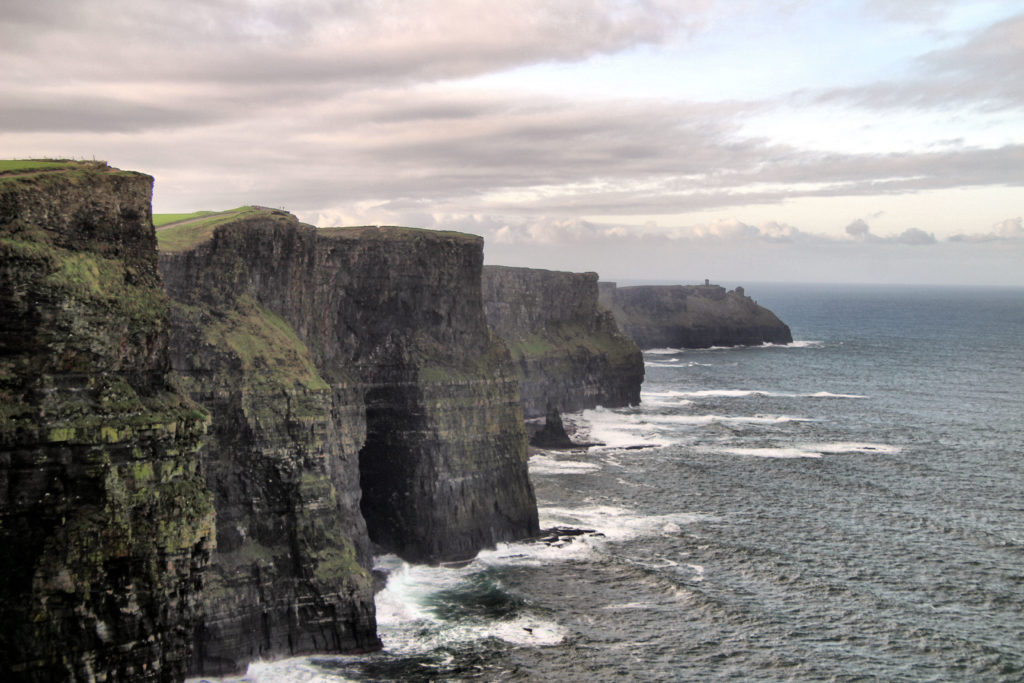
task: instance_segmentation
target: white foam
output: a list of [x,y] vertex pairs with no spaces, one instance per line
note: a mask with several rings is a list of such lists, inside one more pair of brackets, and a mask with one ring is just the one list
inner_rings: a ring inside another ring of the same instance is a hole
[[552,526],[570,526],[594,529],[603,534],[608,540],[621,541],[642,537],[675,534],[679,533],[682,526],[709,518],[695,513],[679,513],[645,516],[623,507],[606,505],[576,508],[540,507],[541,527]]
[[640,415],[619,413],[604,409],[584,410],[582,417],[585,424],[580,424],[580,432],[586,439],[604,444],[595,450],[633,448],[658,448],[674,444],[676,439],[668,439],[654,426]]
[[782,424],[790,422],[812,422],[814,419],[785,415],[724,416],[713,414],[705,415],[652,415],[647,417],[650,423],[654,424],[703,426],[711,424],[748,424],[767,425]]
[[892,445],[872,443],[854,442],[831,442],[827,443],[822,443],[808,444],[807,447],[822,453],[829,454],[857,453],[893,455],[898,454],[902,451],[901,447]]
[[723,449],[723,452],[736,455],[766,458],[821,458],[821,454],[816,452],[797,447],[763,447],[757,448],[752,447],[748,448],[733,448]]
[[866,395],[850,394],[841,394],[824,391],[809,393],[796,393],[754,389],[708,389],[683,392],[679,391],[671,392],[674,396],[682,398],[705,398],[714,397],[737,398],[756,396],[791,398],[834,398],[867,399]]
[[[208,676],[186,679],[186,683],[218,682],[223,683],[342,683],[356,680],[347,678],[333,671],[326,676],[322,669],[312,664],[309,657],[295,657],[271,662],[257,661],[250,663],[244,676],[213,677]],[[344,656],[318,656],[317,660],[332,659],[344,661]]]
[[529,461],[529,471],[531,475],[579,474],[593,472],[602,469],[601,463],[566,460],[560,460],[544,455],[538,454],[531,457]]
[[653,605],[651,603],[641,602],[630,602],[626,603],[618,603],[605,606],[600,609],[614,611],[637,610],[642,610],[651,609]]
[[427,653],[453,644],[491,638],[497,638],[513,644],[543,646],[559,644],[565,637],[565,630],[555,622],[541,619],[529,614],[519,614],[514,619],[498,620],[468,615],[464,619],[448,620],[440,618],[428,607],[431,596],[441,591],[455,589],[466,579],[491,564],[502,564],[488,561],[483,552],[478,558],[462,567],[434,567],[408,564],[393,556],[377,557],[377,568],[389,569],[387,584],[375,597],[378,629],[387,652],[403,655]]
[[678,368],[682,366],[677,363],[668,362],[664,363],[653,362],[649,361],[645,361],[644,366],[647,367],[657,367]]
[[644,349],[642,353],[654,355],[676,355],[685,353],[685,349],[673,348],[655,348],[651,349]]
[[719,452],[737,455],[770,458],[820,458],[824,455],[849,454],[875,454],[892,455],[900,453],[902,449],[897,446],[883,444],[852,442],[829,442],[820,443],[795,444],[790,446],[774,447],[729,448],[719,449]]

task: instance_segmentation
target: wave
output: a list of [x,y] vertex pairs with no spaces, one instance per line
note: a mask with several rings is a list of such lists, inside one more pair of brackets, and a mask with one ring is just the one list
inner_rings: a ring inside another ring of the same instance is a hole
[[530,475],[539,474],[543,475],[560,474],[573,474],[594,472],[602,469],[601,463],[566,460],[560,460],[546,455],[536,454],[531,457],[528,464]]
[[[202,683],[215,681],[221,683],[343,683],[358,680],[344,677],[335,671],[325,674],[324,669],[313,663],[312,657],[302,656],[268,662],[258,660],[249,664],[245,675],[236,676],[189,678],[185,683]],[[345,656],[316,655],[314,659],[325,662],[345,661]]]
[[[837,393],[822,391],[810,393],[796,393],[754,389],[709,389],[711,390],[681,391],[666,392],[678,397],[695,398],[724,397],[729,398],[737,398],[755,396],[786,398],[832,398],[855,399],[865,399],[870,398],[865,395]],[[646,394],[641,394],[642,399]]]
[[635,414],[624,414],[605,409],[584,410],[581,416],[582,420],[578,425],[578,437],[588,441],[598,442],[605,445],[592,448],[592,450],[657,448],[665,447],[676,443],[677,439],[668,439],[654,425]]
[[815,419],[786,415],[727,416],[712,414],[704,415],[650,415],[645,417],[651,424],[692,425],[700,426],[717,423],[722,424],[749,424],[770,425],[794,422],[814,422]]
[[712,519],[706,515],[684,512],[660,515],[643,515],[627,508],[611,505],[597,505],[577,508],[543,507],[538,508],[541,519],[541,526],[572,526],[593,529],[602,534],[607,540],[622,541],[651,536],[675,535],[681,533],[682,526]]
[[701,450],[710,450],[734,455],[769,458],[821,458],[825,455],[858,454],[869,454],[892,455],[902,453],[902,447],[886,444],[855,442],[824,442],[820,443],[796,444],[787,446],[767,447],[745,447],[723,448],[719,449],[702,446]]
[[735,455],[768,458],[822,458],[821,454],[816,452],[807,450],[797,447],[747,447],[745,448],[728,448],[722,449],[722,452]]
[[494,615],[480,614],[477,608],[479,594],[485,594],[493,601],[494,595],[503,593],[502,582],[484,572],[489,565],[482,555],[464,567],[437,567],[409,564],[392,555],[377,557],[376,568],[388,571],[386,587],[375,596],[378,629],[387,652],[404,656],[430,653],[442,648],[493,638],[520,646],[553,646],[565,640],[566,632],[558,623],[538,616],[522,605],[517,605],[514,596],[506,596],[509,604],[508,613],[497,619]]
[[767,343],[755,345],[713,346],[701,348],[660,348],[644,349],[642,353],[656,355],[673,355],[714,351],[721,351],[741,349],[745,350],[752,349],[788,349],[821,348],[826,344],[819,340],[796,340],[792,342],[783,344]]
[[[577,423],[578,437],[586,440],[597,442],[604,445],[592,447],[591,452],[664,448],[683,442],[680,428],[697,428],[717,424],[770,426],[796,422],[816,422],[814,418],[783,414],[779,415],[763,414],[744,416],[734,416],[715,414],[675,414],[625,413],[604,409],[584,410]],[[681,403],[665,403],[666,406],[686,404]]]
[[822,453],[829,454],[857,453],[872,454],[896,455],[902,452],[902,447],[893,445],[873,443],[855,442],[829,442],[825,443],[808,444],[808,447],[816,450]]

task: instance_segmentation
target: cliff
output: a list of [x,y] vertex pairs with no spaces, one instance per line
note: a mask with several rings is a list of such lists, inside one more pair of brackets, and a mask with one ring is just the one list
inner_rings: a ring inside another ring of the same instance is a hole
[[598,304],[598,277],[596,273],[577,273],[494,266],[486,266],[483,271],[483,289],[487,321],[510,349],[519,381],[525,417],[545,416],[549,406],[562,411],[576,411],[597,406],[616,407],[639,404],[644,371],[642,355],[636,344],[620,332],[610,313]]
[[1,162],[0,169],[0,416],[0,676],[4,680],[181,680],[188,660],[200,574],[212,546],[213,509],[196,454],[208,416],[170,384],[168,376],[168,303],[160,285],[150,213],[152,178],[93,163],[53,162]]
[[218,541],[202,591],[191,672],[217,676],[244,671],[249,661],[316,652],[353,652],[379,648],[374,612],[369,545],[359,506],[357,454],[364,434],[359,421],[352,419],[345,396],[329,387],[313,365],[307,350],[286,323],[243,292],[233,298],[225,294],[218,303],[178,303],[172,310],[172,363],[192,397],[209,409],[213,418],[209,438],[201,451],[207,484],[214,494]]
[[538,532],[536,505],[526,468],[526,444],[515,374],[506,349],[487,329],[481,298],[482,239],[468,235],[401,228],[316,229],[299,223],[289,214],[262,210],[245,213],[207,234],[195,227],[196,240],[171,239],[175,249],[161,254],[161,267],[169,294],[183,303],[213,309],[243,297],[282,320],[308,350],[312,366],[333,390],[338,432],[352,436],[344,460],[344,498],[358,501],[372,542],[411,561],[435,562],[464,559],[497,542],[528,536]]
[[617,287],[615,283],[600,283],[600,301],[611,311],[623,332],[630,336],[642,348],[705,348],[713,346],[759,345],[765,343],[791,343],[791,330],[770,311],[747,297],[740,286],[731,292],[718,285],[690,286],[643,286]]

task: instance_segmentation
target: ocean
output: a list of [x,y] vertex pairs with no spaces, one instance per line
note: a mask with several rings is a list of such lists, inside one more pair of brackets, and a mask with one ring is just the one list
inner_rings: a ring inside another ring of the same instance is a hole
[[507,544],[461,567],[409,566],[393,556],[377,560],[391,575],[376,604],[384,652],[360,656],[315,656],[251,665],[247,681],[510,680],[535,681],[1024,681],[1024,289],[757,285],[747,291],[791,326],[796,342],[782,346],[647,351],[642,405],[627,409],[597,409],[566,417],[585,438],[606,444],[588,450],[539,452],[529,463],[544,528],[563,528],[545,542]]

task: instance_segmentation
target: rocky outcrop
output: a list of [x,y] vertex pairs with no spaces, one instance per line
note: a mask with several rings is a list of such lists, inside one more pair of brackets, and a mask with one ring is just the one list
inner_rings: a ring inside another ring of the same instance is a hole
[[179,301],[210,308],[227,305],[225,299],[249,297],[256,306],[281,318],[308,350],[313,367],[334,393],[334,408],[341,433],[366,434],[358,451],[358,480],[349,465],[347,497],[359,497],[372,542],[411,561],[436,562],[469,558],[482,548],[538,532],[535,500],[526,469],[526,444],[515,374],[506,349],[487,329],[481,298],[482,239],[467,235],[400,228],[314,229],[281,212],[258,212],[221,225],[209,237],[160,256],[167,289]]
[[619,331],[614,319],[598,302],[598,277],[596,273],[575,273],[488,265],[483,271],[483,290],[488,323],[509,347],[519,379],[524,413],[527,418],[545,416],[550,408],[570,412],[598,406],[615,407],[638,404],[644,373],[642,354],[635,344]]
[[0,235],[0,506],[0,676],[4,681],[97,680],[169,681],[182,679],[189,653],[202,568],[210,557],[214,509],[195,454],[207,424],[207,414],[168,383],[168,303],[160,285],[150,207],[152,177],[115,170],[101,163],[13,162],[0,166]]
[[792,343],[791,329],[770,311],[746,296],[741,286],[730,292],[718,285],[690,286],[678,285],[617,287],[615,283],[600,283],[600,300],[613,314],[621,329],[642,348],[703,348],[718,346],[760,345],[766,343]]

